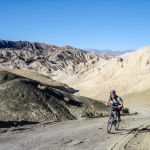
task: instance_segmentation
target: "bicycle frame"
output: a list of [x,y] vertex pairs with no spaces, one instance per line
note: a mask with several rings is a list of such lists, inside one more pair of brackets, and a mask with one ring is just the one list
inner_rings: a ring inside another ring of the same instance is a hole
[[118,113],[115,109],[111,109],[111,111],[109,115],[107,127],[107,131],[109,134],[111,130],[113,125],[115,126],[115,130],[117,130],[119,126]]

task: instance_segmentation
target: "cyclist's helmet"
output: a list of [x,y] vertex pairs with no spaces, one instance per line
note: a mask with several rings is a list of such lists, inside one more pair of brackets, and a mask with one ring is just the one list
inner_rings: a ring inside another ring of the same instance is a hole
[[110,91],[110,94],[116,94],[116,89],[115,91],[114,89]]

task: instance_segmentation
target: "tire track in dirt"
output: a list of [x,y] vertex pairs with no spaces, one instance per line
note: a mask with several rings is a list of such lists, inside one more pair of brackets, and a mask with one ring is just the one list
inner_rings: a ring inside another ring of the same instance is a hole
[[[138,116],[139,118],[139,122],[141,122],[141,124],[141,125],[131,130],[122,138],[119,141],[109,148],[109,150],[140,150],[149,150],[150,148],[150,141],[149,143],[150,135],[150,116],[149,118],[150,111],[148,107],[137,106],[133,106],[134,111],[135,109],[138,110],[139,114]],[[145,118],[145,122],[143,122],[142,123],[142,119],[144,121]]]
[[150,135],[150,127],[149,125],[147,126],[143,125],[138,128],[134,130],[133,130],[118,143],[114,145],[111,149],[112,150],[119,150],[117,149],[122,150],[149,150],[150,148],[150,141],[149,143]]

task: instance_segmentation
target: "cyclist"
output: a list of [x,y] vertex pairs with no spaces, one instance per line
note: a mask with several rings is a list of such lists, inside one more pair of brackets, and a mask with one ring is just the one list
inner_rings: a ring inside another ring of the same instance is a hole
[[110,93],[109,99],[105,104],[108,106],[113,105],[111,106],[116,108],[115,109],[118,113],[118,117],[119,121],[121,121],[120,110],[122,109],[123,105],[123,103],[122,98],[117,95],[115,90],[111,90]]

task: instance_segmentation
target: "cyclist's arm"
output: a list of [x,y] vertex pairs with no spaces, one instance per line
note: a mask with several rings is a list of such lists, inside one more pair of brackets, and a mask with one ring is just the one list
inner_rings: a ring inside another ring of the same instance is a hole
[[105,102],[106,107],[107,106],[109,106],[113,103],[109,100]]
[[109,101],[105,101],[105,105],[108,106],[109,105]]
[[118,108],[122,108],[123,107],[122,103],[122,101],[120,105],[118,105]]
[[120,105],[118,105],[118,108],[122,108],[123,107],[123,103],[119,97],[119,101]]

